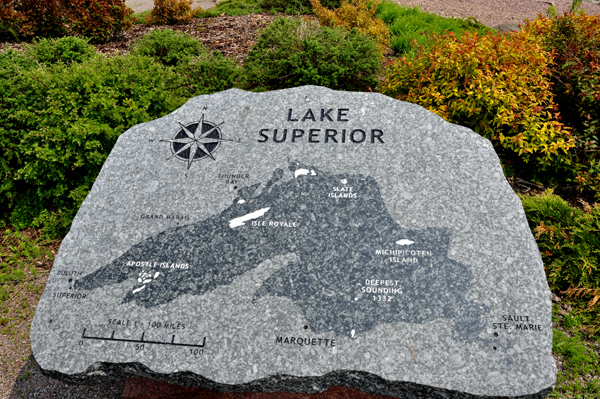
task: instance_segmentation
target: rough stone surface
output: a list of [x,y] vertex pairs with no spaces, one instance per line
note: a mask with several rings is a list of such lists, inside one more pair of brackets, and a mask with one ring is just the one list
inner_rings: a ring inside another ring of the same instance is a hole
[[515,23],[503,23],[492,27],[495,29],[500,33],[506,33],[515,32],[520,30],[520,28],[519,24]]
[[320,393],[335,385],[371,394],[408,398],[541,398],[549,395],[557,375],[551,352],[551,299],[540,256],[519,201],[505,179],[491,143],[470,130],[446,122],[421,107],[373,93],[338,92],[314,86],[262,93],[233,90],[194,98],[171,115],[131,128],[120,137],[62,244],[32,324],[32,354],[46,374],[72,382],[142,376],[174,384],[199,387],[217,392],[271,392]]

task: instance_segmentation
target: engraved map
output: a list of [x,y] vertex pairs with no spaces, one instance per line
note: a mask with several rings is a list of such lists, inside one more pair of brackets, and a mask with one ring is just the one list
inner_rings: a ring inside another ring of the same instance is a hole
[[287,297],[299,307],[315,332],[333,331],[337,334],[353,337],[380,324],[397,322],[422,323],[441,318],[461,320],[453,326],[453,339],[473,341],[483,329],[488,308],[465,299],[473,276],[467,267],[447,257],[452,233],[446,228],[405,229],[391,217],[381,196],[379,185],[375,179],[363,174],[329,173],[299,162],[290,162],[288,170],[276,169],[268,182],[241,188],[232,204],[220,213],[199,222],[166,230],[134,245],[120,257],[74,282],[77,290],[89,290],[136,279],[136,288],[124,295],[123,302],[148,308],[167,303],[183,295],[202,295],[224,285],[267,260],[280,255],[295,253],[298,260],[287,264],[270,275],[256,291],[254,301],[271,296]]

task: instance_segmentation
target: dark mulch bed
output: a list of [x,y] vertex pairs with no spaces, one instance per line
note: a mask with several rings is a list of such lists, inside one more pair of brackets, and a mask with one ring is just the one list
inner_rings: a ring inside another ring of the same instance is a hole
[[[212,50],[217,50],[226,56],[236,59],[240,62],[245,58],[255,43],[257,31],[273,21],[277,16],[270,14],[253,14],[241,16],[223,16],[208,18],[194,18],[189,24],[157,27],[137,24],[115,39],[103,44],[95,45],[99,53],[109,56],[128,53],[131,46],[137,38],[155,29],[169,29],[186,33],[197,38]],[[11,48],[18,50],[23,50],[23,44],[8,40],[0,41],[0,51]]]
[[122,54],[127,53],[130,47],[137,38],[155,29],[167,29],[183,32],[197,38],[212,50],[217,50],[226,56],[234,58],[240,61],[244,59],[255,43],[255,38],[258,30],[264,27],[275,19],[275,15],[259,14],[240,16],[223,16],[208,18],[195,18],[188,24],[159,27],[155,26],[136,25],[116,39],[108,43],[96,46],[99,52],[108,55],[112,55],[118,52]]

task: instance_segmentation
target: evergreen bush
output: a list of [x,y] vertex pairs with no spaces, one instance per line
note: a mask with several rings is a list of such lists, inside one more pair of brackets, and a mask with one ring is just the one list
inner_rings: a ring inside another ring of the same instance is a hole
[[262,0],[224,0],[221,1],[213,7],[205,10],[197,11],[194,13],[196,17],[215,17],[223,15],[223,14],[229,16],[244,15],[268,12],[269,10],[262,8]]
[[137,55],[141,55],[150,57],[166,66],[173,66],[182,63],[186,63],[191,59],[207,52],[207,48],[198,40],[186,34],[167,29],[156,29],[140,38],[137,38],[131,48],[131,53]]
[[10,50],[0,54],[0,130],[0,146],[4,153],[0,160],[0,214],[3,220],[19,229],[31,226],[42,227],[47,235],[54,236],[66,233],[74,216],[95,180],[102,165],[120,134],[133,125],[156,119],[175,110],[191,97],[228,89],[238,84],[241,72],[236,63],[215,52],[204,50],[197,56],[174,66],[166,66],[152,58],[136,54],[108,58],[91,53],[84,40],[75,38],[64,38],[56,40],[41,40],[21,52]]
[[522,196],[522,202],[531,228],[534,233],[544,262],[550,288],[556,292],[561,292],[575,288],[600,288],[600,234],[600,204],[593,206],[585,205],[583,210],[572,206],[551,191],[547,191],[543,196]]
[[600,267],[600,203],[593,206],[584,203],[584,209],[575,208],[549,190],[541,196],[521,196],[522,202],[530,227],[534,234],[543,260],[547,278],[552,291],[565,297],[585,299],[578,302],[579,311],[588,324],[595,325],[595,330],[589,332],[596,332],[600,331]]
[[179,79],[181,85],[180,90],[192,96],[217,92],[240,86],[243,79],[243,73],[236,61],[225,57],[217,51],[207,51],[202,53],[197,57],[193,58],[187,63],[179,64],[176,69]]
[[78,38],[78,37],[69,36],[64,38],[53,39],[43,38],[36,41],[31,45],[25,45],[25,51],[36,61],[40,63],[49,65],[61,62],[66,63],[80,63],[89,60],[95,53],[95,48],[89,44],[87,39]]
[[175,79],[162,66],[145,57],[115,57],[107,59],[98,55],[86,63],[56,64],[43,68],[33,68],[23,71],[8,66],[0,60],[0,91],[6,94],[0,99],[0,144],[5,152],[0,168],[3,183],[0,192],[2,215],[9,215],[10,222],[18,228],[52,224],[51,232],[64,233],[82,201],[91,187],[103,163],[119,135],[130,126],[153,119],[171,111],[182,103],[183,99],[170,97],[166,86],[169,79]]
[[[259,3],[262,8],[274,12],[279,12],[289,14],[308,14],[312,13],[312,6],[309,0],[259,0]],[[322,6],[332,9],[340,7],[341,3],[341,0],[322,0]]]
[[323,27],[312,21],[288,17],[284,17],[276,20],[261,31],[255,45],[249,54],[244,64],[249,86],[255,89],[280,89],[305,85],[318,85],[341,90],[366,90],[377,85],[377,75],[380,69],[382,58],[375,43],[356,29],[349,31],[342,28]]

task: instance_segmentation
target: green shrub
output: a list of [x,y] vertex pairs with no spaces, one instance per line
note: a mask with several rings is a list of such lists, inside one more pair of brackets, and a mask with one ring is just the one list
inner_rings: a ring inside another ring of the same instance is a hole
[[[274,12],[280,12],[288,14],[308,14],[312,13],[312,8],[310,0],[260,0],[260,6],[264,9],[270,10]],[[341,0],[324,0],[320,3],[325,7],[332,9],[340,7],[341,3]]]
[[50,65],[60,62],[67,63],[80,63],[89,60],[95,53],[95,48],[89,44],[87,39],[70,36],[65,38],[51,39],[44,38],[34,42],[34,45],[26,45],[26,52],[30,54],[37,62]]
[[125,0],[69,0],[69,7],[68,11],[70,23],[70,29],[72,34],[88,37],[94,42],[105,42],[131,27],[131,23],[128,17],[134,12],[125,5]]
[[417,7],[409,7],[401,6],[394,2],[384,0],[379,6],[376,15],[379,18],[388,26],[391,34],[391,47],[397,55],[414,55],[416,47],[411,45],[412,41],[418,45],[427,48],[432,44],[433,40],[430,36],[434,34],[440,35],[447,32],[452,32],[459,37],[465,31],[475,31],[480,35],[484,35],[488,33],[495,33],[495,30],[479,23],[473,19],[446,18],[435,14],[420,11]]
[[553,291],[560,292],[573,288],[600,288],[600,222],[600,205],[589,207],[586,211],[573,207],[561,198],[550,191],[541,196],[522,196],[523,205],[532,230],[535,235],[545,266],[550,287]]
[[492,141],[498,147],[541,170],[553,166],[574,144],[570,132],[558,120],[558,113],[553,100],[549,79],[551,56],[545,51],[537,38],[524,32],[507,35],[491,35],[481,36],[476,33],[466,32],[459,38],[452,33],[434,37],[432,46],[426,50],[421,46],[413,58],[404,57],[391,65],[386,78],[381,87],[383,93],[402,100],[419,104],[450,122],[466,126]]
[[173,66],[182,63],[186,63],[191,59],[200,55],[208,51],[204,45],[198,40],[188,35],[168,29],[156,29],[142,37],[137,39],[133,45],[131,51],[132,54],[150,57],[166,66]]
[[297,18],[286,17],[277,19],[261,31],[255,45],[249,54],[244,64],[250,88],[279,89],[304,85],[319,85],[342,90],[365,90],[377,84],[377,76],[382,58],[375,43],[355,29],[348,31],[342,28],[334,28],[322,27],[312,21],[303,21]]
[[23,71],[6,68],[0,69],[0,91],[6,94],[0,98],[0,142],[4,155],[0,163],[1,186],[0,191],[0,208],[2,215],[7,215],[14,226],[21,228],[32,225],[43,225],[56,233],[64,233],[79,206],[84,199],[103,163],[119,135],[134,124],[154,119],[172,111],[186,100],[174,94],[170,86],[179,86],[179,80],[175,73],[145,57],[115,57],[107,59],[97,56],[82,64],[57,64],[43,68],[33,68]]
[[[117,56],[109,58],[94,54],[88,57],[87,51],[70,52],[78,40],[66,38],[54,41],[42,40],[24,52],[10,51],[0,54],[0,129],[0,147],[4,150],[0,161],[0,216],[18,229],[30,226],[42,227],[48,236],[64,234],[92,185],[102,165],[120,134],[133,125],[155,119],[173,111],[193,96],[228,89],[236,85],[240,77],[240,71],[236,63],[215,52],[204,51],[198,56],[175,66],[165,66],[151,58],[140,55]],[[57,52],[56,48],[66,48],[70,51]],[[48,62],[38,62],[37,56]]]
[[180,64],[176,69],[180,82],[180,89],[190,97],[199,95],[212,93],[225,90],[239,86],[243,78],[243,74],[236,61],[227,58],[217,51],[207,51],[202,53],[197,57],[190,60],[188,63]]
[[[219,2],[216,6],[202,11],[196,14],[197,17],[212,17],[219,16],[224,14],[229,16],[238,15],[245,15],[255,13],[284,13],[293,15],[302,14],[312,14],[310,0],[225,0]],[[328,8],[336,8],[340,6],[342,0],[325,0],[321,3]]]
[[224,14],[229,16],[242,15],[246,15],[256,13],[262,13],[268,11],[262,8],[261,3],[262,0],[225,0],[219,2],[213,7],[196,13],[195,17],[216,17]]
[[586,204],[583,210],[574,207],[548,190],[543,196],[521,196],[524,209],[544,262],[546,275],[552,291],[572,301],[578,315],[588,326],[588,333],[593,334],[600,332],[600,203],[593,207]]

